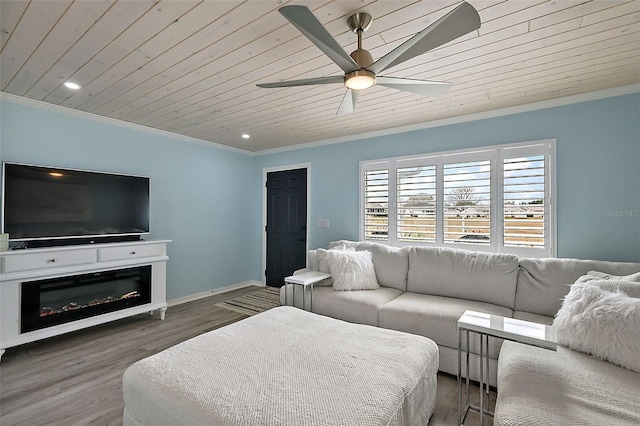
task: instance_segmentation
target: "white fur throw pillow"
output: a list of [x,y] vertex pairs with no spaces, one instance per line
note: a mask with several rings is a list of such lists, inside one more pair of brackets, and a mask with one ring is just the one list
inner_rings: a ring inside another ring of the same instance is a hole
[[588,353],[594,356],[633,371],[640,372],[640,313],[640,299],[630,297],[620,292],[613,292],[604,290],[596,286],[584,283],[577,283],[572,286],[554,320],[553,324],[556,328],[558,343],[577,351]]
[[333,251],[331,250],[326,253],[330,271],[333,279],[333,288],[336,290],[367,290],[379,288],[372,260],[372,253],[369,251]]
[[[328,264],[327,253],[330,251],[346,251],[347,249],[345,244],[339,244],[328,250],[320,248],[316,249],[316,256],[318,265],[316,270],[321,272],[330,273],[330,269]],[[334,280],[330,277],[315,284],[317,286],[332,286]]]
[[321,272],[330,272],[328,263],[327,254],[330,251],[347,251],[346,245],[342,244],[334,247],[330,249],[325,249],[319,248],[316,250],[318,258],[318,270]]

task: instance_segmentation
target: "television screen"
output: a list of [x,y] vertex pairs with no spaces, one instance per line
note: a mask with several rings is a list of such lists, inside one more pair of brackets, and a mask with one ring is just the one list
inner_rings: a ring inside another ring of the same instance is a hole
[[8,233],[10,241],[26,241],[30,240],[137,235],[149,233],[149,178],[145,177],[84,171],[10,163],[4,163],[3,174],[3,205],[2,228],[4,233]]

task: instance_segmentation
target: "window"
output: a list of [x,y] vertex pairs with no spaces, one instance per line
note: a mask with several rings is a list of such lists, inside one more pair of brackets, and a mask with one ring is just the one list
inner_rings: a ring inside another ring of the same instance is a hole
[[555,251],[554,168],[555,139],[461,151],[455,151],[361,162],[361,239],[397,245],[428,244],[497,252],[508,252],[524,256],[553,256]]

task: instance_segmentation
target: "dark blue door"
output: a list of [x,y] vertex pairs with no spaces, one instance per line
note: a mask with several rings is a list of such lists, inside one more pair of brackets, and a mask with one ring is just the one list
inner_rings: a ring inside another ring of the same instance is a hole
[[267,211],[266,242],[266,285],[278,287],[284,285],[284,277],[291,275],[295,270],[306,267],[307,199],[307,169],[302,169],[289,170],[267,173]]

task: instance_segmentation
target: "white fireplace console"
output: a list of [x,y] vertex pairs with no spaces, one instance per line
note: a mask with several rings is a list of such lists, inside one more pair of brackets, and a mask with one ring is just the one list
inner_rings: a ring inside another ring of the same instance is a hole
[[[160,312],[160,319],[164,319],[166,308],[166,265],[167,259],[166,246],[171,240],[155,240],[117,243],[80,245],[35,249],[16,250],[0,252],[0,359],[7,348],[62,334],[146,312],[152,313],[157,310]],[[21,283],[31,281],[93,273],[147,265],[151,267],[151,299],[148,303],[32,331],[21,333]]]

